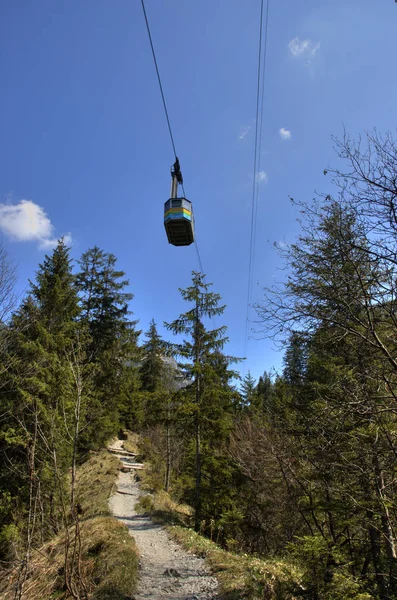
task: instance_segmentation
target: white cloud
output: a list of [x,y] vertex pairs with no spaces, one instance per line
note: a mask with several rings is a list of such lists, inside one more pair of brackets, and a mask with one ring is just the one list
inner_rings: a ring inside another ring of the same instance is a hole
[[251,128],[250,126],[245,126],[247,127],[241,128],[241,131],[238,137],[239,140],[243,140],[249,132]]
[[[18,242],[31,241],[37,241],[41,249],[49,249],[55,247],[58,241],[54,236],[54,228],[50,220],[42,207],[29,200],[22,200],[17,204],[0,204],[0,230],[10,238]],[[64,236],[66,244],[70,244],[72,241],[70,234]]]
[[41,239],[46,239],[51,237],[53,227],[43,208],[28,200],[21,200],[18,204],[14,205],[10,204],[0,204],[0,227],[8,236],[18,241],[25,241]]
[[[54,249],[58,243],[58,242],[60,238],[50,238],[46,239],[43,239],[39,240],[39,247],[42,249],[47,250]],[[66,246],[71,246],[73,241],[70,233],[68,233],[61,236],[63,239]]]
[[283,140],[287,140],[291,139],[291,131],[284,128],[280,128],[279,131],[280,138]]
[[266,172],[262,170],[257,173],[256,180],[259,183],[263,182],[266,183],[268,182],[268,176]]
[[289,42],[288,47],[290,53],[293,57],[305,59],[309,63],[313,61],[320,46],[320,42],[316,43],[309,39],[302,40],[301,41],[299,37],[295,37]]

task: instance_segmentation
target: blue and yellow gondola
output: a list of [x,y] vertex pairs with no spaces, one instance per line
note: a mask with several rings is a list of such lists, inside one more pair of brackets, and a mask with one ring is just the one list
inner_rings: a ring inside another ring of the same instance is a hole
[[171,198],[164,204],[164,225],[169,243],[178,246],[186,246],[194,243],[194,221],[192,203],[185,198],[176,198],[178,184],[183,182],[177,158],[171,173],[172,177]]

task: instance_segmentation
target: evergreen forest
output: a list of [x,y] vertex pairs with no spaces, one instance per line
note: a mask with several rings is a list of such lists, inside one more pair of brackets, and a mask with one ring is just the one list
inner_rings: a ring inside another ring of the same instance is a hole
[[86,517],[76,495],[76,473],[113,438],[128,430],[139,435],[139,451],[149,467],[151,489],[166,492],[175,502],[192,507],[191,529],[229,552],[270,561],[280,569],[296,568],[286,589],[273,595],[263,587],[262,599],[303,598],[309,600],[390,600],[397,597],[397,145],[392,137],[374,132],[357,141],[347,136],[334,140],[339,168],[323,171],[334,192],[304,201],[292,198],[302,228],[294,244],[276,249],[284,260],[285,276],[279,284],[263,289],[256,305],[256,335],[273,338],[283,353],[283,370],[275,373],[269,364],[257,381],[246,364],[246,375],[239,376],[242,358],[227,355],[228,332],[221,320],[227,305],[204,274],[193,270],[189,287],[179,290],[186,310],[165,325],[168,339],[163,339],[154,320],[146,331],[140,330],[128,279],[134,275],[119,270],[115,255],[95,245],[74,262],[64,239],[41,262],[25,296],[17,301],[14,294],[16,274],[12,259],[3,248],[0,254],[0,566],[4,576],[12,566],[17,572],[14,598],[28,598],[31,554],[63,532],[65,543],[64,598],[88,598],[79,567],[67,568],[69,558],[79,552],[67,532],[78,529]]

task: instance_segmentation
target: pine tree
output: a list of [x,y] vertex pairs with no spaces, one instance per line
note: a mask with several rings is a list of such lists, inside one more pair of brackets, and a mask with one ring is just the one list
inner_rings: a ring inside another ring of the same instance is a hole
[[284,357],[284,363],[283,376],[287,383],[298,388],[304,382],[305,378],[307,363],[307,342],[304,338],[304,335],[297,332],[292,332],[288,344]]
[[378,598],[394,597],[396,591],[397,547],[394,531],[396,523],[389,509],[394,486],[394,420],[391,416],[395,399],[395,349],[393,304],[394,292],[390,294],[390,264],[375,258],[361,218],[347,204],[325,201],[320,207],[308,208],[309,220],[298,242],[287,251],[291,272],[283,290],[262,308],[264,317],[273,302],[274,311],[270,316],[275,326],[290,330],[292,334],[286,357],[283,381],[276,385],[275,395],[283,396],[284,409],[277,423],[292,442],[295,478],[299,483],[297,503],[309,532],[297,552],[309,556],[319,539],[324,550],[312,569],[315,592],[320,598],[342,562],[350,563],[351,575],[364,574],[368,583],[376,582]]
[[30,294],[40,313],[40,320],[49,332],[55,336],[69,334],[80,312],[77,293],[75,285],[75,278],[72,272],[69,250],[62,238],[58,243],[51,256],[46,256],[36,275],[36,282],[30,282]]
[[142,389],[149,392],[155,392],[162,388],[165,375],[166,367],[164,360],[166,353],[166,344],[158,333],[155,321],[153,318],[150,323],[149,328],[145,335],[147,339],[142,346],[142,351],[143,355],[142,362],[140,369],[140,374]]
[[[222,354],[222,349],[228,340],[225,326],[213,329],[207,329],[204,323],[204,318],[211,319],[222,314],[226,306],[219,306],[220,295],[209,291],[210,284],[205,283],[204,274],[192,271],[192,285],[185,289],[179,289],[183,299],[191,304],[192,308],[178,317],[174,322],[164,325],[175,334],[183,334],[187,338],[180,344],[175,345],[176,353],[187,361],[182,365],[187,379],[193,381],[188,389],[192,397],[192,408],[195,461],[194,471],[195,489],[194,493],[195,529],[199,530],[201,525],[203,500],[202,491],[203,486],[202,477],[203,459],[207,468],[215,477],[215,471],[220,468],[221,463],[210,465],[211,460],[216,461],[215,444],[225,438],[225,433],[231,428],[231,410],[232,406],[231,391],[225,384],[234,374],[229,368],[229,364],[236,360]],[[203,446],[206,452],[203,457]]]
[[262,376],[259,377],[257,386],[256,386],[252,403],[252,408],[257,412],[261,414],[272,413],[272,403],[273,385],[271,373],[268,373],[265,371]]
[[82,324],[87,327],[91,337],[88,359],[96,364],[96,374],[95,385],[97,396],[97,402],[89,428],[85,431],[85,443],[88,447],[92,444],[101,444],[110,436],[116,433],[121,423],[132,425],[141,419],[141,409],[137,395],[139,387],[138,374],[139,352],[137,341],[140,332],[135,329],[137,321],[130,319],[129,303],[134,296],[124,290],[129,284],[124,272],[116,268],[117,258],[112,254],[106,253],[96,246],[83,254],[79,262],[80,270],[77,276],[77,284],[82,308],[81,319]]
[[[42,541],[50,533],[58,530],[66,516],[61,509],[66,475],[72,463],[73,447],[69,435],[74,413],[73,376],[68,366],[68,355],[82,331],[76,320],[80,313],[68,249],[62,239],[50,256],[46,256],[44,262],[39,267],[35,282],[31,283],[30,293],[23,302],[10,323],[10,339],[7,350],[13,358],[9,386],[10,417],[2,434],[7,441],[3,450],[11,464],[18,465],[12,484],[9,488],[11,497],[17,492],[22,511],[17,517],[16,525],[22,528],[21,538],[26,540],[26,546],[20,549],[28,563],[32,544]],[[41,510],[41,528],[33,526]],[[28,567],[21,575],[21,592]]]
[[117,258],[113,254],[104,252],[96,246],[84,253],[79,261],[80,270],[77,276],[77,283],[81,298],[82,320],[88,324],[92,342],[93,352],[97,355],[108,349],[128,330],[132,330],[137,322],[129,320],[129,303],[133,298],[133,294],[124,291],[129,284],[124,272],[116,269]]
[[250,371],[248,369],[248,373],[243,378],[241,384],[240,392],[243,402],[243,407],[250,407],[253,403],[255,392],[255,380],[252,376]]

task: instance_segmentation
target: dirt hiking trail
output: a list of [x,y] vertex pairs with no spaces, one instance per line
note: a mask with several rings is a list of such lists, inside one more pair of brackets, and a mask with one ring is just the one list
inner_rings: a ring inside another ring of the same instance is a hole
[[122,454],[123,450],[122,440],[113,443],[109,450],[118,455],[123,464],[123,470],[128,472],[120,472],[117,482],[117,490],[108,503],[114,516],[128,527],[129,533],[135,539],[140,555],[140,564],[138,588],[134,600],[157,599],[180,600],[220,600],[217,591],[218,586],[216,578],[212,576],[210,570],[203,559],[199,558],[183,549],[171,539],[163,527],[153,523],[149,517],[136,513],[135,506],[141,494],[139,484],[135,479],[135,470],[133,464],[138,466],[133,455]]

